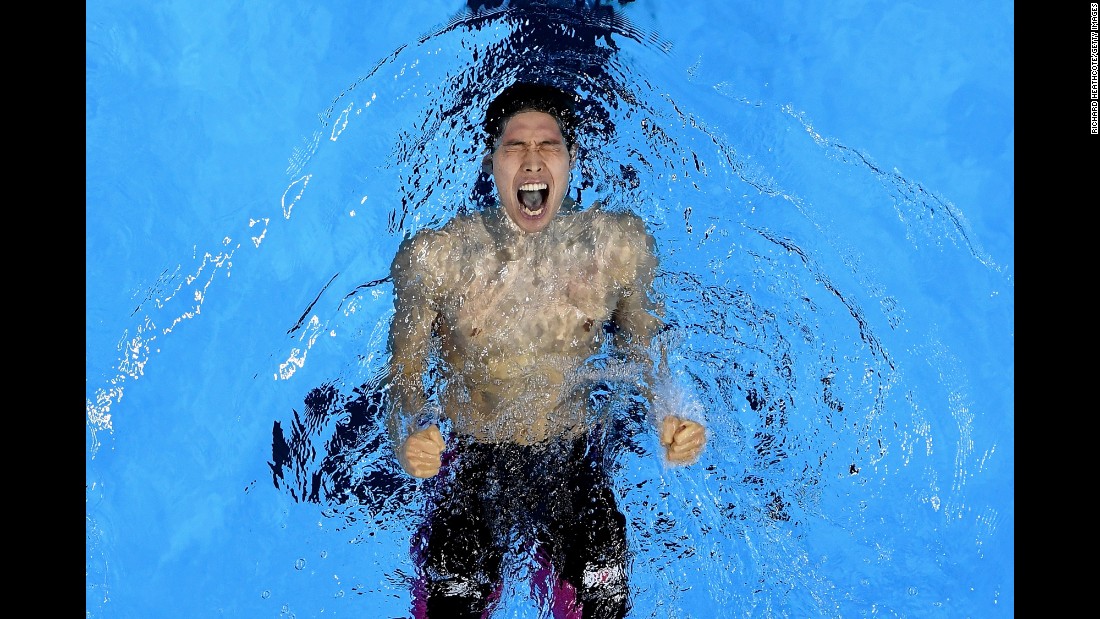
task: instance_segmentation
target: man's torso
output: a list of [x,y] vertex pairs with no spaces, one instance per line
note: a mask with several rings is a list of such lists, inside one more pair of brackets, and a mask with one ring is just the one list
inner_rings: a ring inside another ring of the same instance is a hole
[[617,304],[634,283],[636,252],[648,251],[644,238],[636,238],[622,227],[619,215],[594,210],[561,215],[546,231],[525,237],[507,229],[508,222],[481,213],[458,219],[444,228],[437,242],[450,244],[446,251],[451,272],[440,307],[441,352],[449,375],[443,404],[457,431],[485,441],[507,441],[528,444],[554,438],[576,436],[584,431],[586,390],[584,372],[577,372],[588,358],[599,350],[605,338],[604,325],[611,319]]

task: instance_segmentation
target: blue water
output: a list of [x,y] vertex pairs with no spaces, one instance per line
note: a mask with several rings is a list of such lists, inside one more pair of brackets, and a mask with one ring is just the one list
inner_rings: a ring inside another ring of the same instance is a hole
[[[724,2],[615,2],[609,40],[594,40],[578,57],[516,47],[523,24],[517,7],[470,16],[463,1],[413,0],[392,13],[346,1],[203,6],[110,1],[87,5],[86,185],[86,608],[88,617],[406,617],[412,571],[407,542],[423,497],[380,448],[369,397],[385,361],[385,334],[393,301],[386,268],[402,237],[439,224],[476,201],[478,147],[469,131],[488,94],[525,70],[573,80],[597,103],[578,174],[584,198],[641,213],[655,234],[663,265],[657,284],[673,328],[673,367],[706,407],[712,442],[695,467],[665,469],[652,434],[625,423],[630,445],[617,461],[616,486],[631,529],[634,617],[1010,617],[1014,615],[1014,51],[1012,3]],[[541,617],[517,565],[496,618]]]

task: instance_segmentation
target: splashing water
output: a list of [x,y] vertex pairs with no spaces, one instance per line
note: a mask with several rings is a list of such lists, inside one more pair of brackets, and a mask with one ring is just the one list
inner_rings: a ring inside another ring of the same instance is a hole
[[[746,100],[731,83],[707,84],[694,71],[684,72],[671,44],[617,12],[549,6],[549,16],[514,5],[465,14],[391,53],[331,100],[317,131],[292,153],[277,207],[263,206],[213,250],[195,250],[192,263],[164,271],[139,302],[119,343],[117,364],[88,389],[89,458],[99,460],[125,416],[123,396],[220,287],[236,286],[243,306],[277,296],[292,312],[256,317],[250,332],[261,334],[231,378],[210,386],[235,393],[236,428],[266,452],[253,451],[247,502],[224,496],[213,502],[226,512],[262,512],[241,543],[250,549],[287,530],[296,531],[291,548],[347,546],[325,559],[351,576],[303,581],[309,562],[273,550],[257,554],[267,566],[246,585],[294,602],[301,616],[356,598],[394,614],[407,612],[412,570],[403,549],[424,503],[420,483],[399,473],[384,433],[386,335],[393,304],[387,266],[402,239],[491,200],[491,186],[480,172],[479,111],[510,81],[533,73],[575,88],[585,100],[574,198],[640,214],[657,238],[661,267],[656,288],[666,310],[671,369],[680,387],[662,386],[666,400],[681,400],[708,424],[709,447],[694,467],[664,468],[657,438],[625,400],[610,399],[608,413],[625,439],[612,471],[631,533],[633,616],[659,617],[925,615],[982,616],[991,599],[1010,594],[1003,578],[962,578],[977,595],[964,596],[947,583],[980,570],[991,543],[1003,537],[1006,517],[986,491],[1012,454],[993,431],[1012,402],[976,392],[955,333],[983,320],[980,314],[954,315],[947,306],[994,295],[1011,305],[1013,272],[983,248],[962,209],[918,182],[875,162],[872,156],[825,136],[795,107]],[[89,472],[89,550],[105,558],[89,561],[89,585],[107,591],[110,513],[94,465]],[[528,616],[522,560],[513,567],[498,616]],[[630,380],[631,367],[613,367],[574,380],[613,384]],[[178,534],[172,554],[195,545],[204,533]],[[224,439],[209,439],[209,450],[231,450]]]

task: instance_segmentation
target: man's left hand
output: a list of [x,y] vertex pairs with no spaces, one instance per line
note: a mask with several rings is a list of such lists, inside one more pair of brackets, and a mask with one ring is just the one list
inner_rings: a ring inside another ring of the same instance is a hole
[[669,415],[662,420],[660,426],[660,441],[666,450],[666,459],[673,464],[686,464],[694,462],[702,452],[706,442],[706,434],[704,426],[697,422]]

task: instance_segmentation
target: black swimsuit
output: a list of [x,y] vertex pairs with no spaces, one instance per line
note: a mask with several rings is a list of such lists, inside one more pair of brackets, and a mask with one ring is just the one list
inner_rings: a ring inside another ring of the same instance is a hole
[[513,539],[531,543],[537,565],[536,586],[553,606],[555,618],[620,619],[629,608],[625,522],[604,466],[601,447],[584,438],[527,446],[508,443],[482,443],[460,438],[437,479],[439,489],[433,510],[414,542],[414,555],[421,573],[421,581],[415,592],[414,617],[431,619],[486,618],[500,595],[503,561]]

